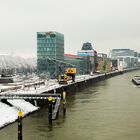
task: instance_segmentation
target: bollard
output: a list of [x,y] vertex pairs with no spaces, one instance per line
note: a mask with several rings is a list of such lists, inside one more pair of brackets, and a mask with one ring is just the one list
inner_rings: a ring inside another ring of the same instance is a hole
[[34,104],[37,108],[37,100],[34,100]]
[[65,117],[66,113],[66,93],[67,92],[63,91],[63,97],[62,95],[63,99],[63,114]]
[[48,119],[50,124],[52,124],[52,103],[53,99],[50,95],[50,97],[48,97],[49,108],[48,108],[49,110],[48,113],[49,111],[48,115]]
[[18,140],[22,140],[22,112],[18,112]]

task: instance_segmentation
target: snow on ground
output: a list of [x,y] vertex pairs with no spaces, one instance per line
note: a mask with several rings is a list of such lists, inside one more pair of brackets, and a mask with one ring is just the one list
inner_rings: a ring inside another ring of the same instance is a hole
[[8,100],[9,103],[13,105],[12,107],[8,105],[1,102],[0,103],[0,128],[3,127],[8,124],[13,122],[17,120],[18,116],[18,112],[21,111],[23,112],[23,116],[27,115],[29,113],[37,110],[39,108],[34,106],[31,103],[27,102],[24,100]]
[[2,127],[10,123],[15,121],[17,118],[18,110],[13,107],[11,107],[5,104],[0,102],[0,127]]
[[[22,94],[20,93],[25,94],[33,94],[37,93],[40,94],[44,92],[50,91],[51,90],[55,90],[55,89],[63,86],[64,85],[60,85],[57,80],[53,79],[55,80],[51,80],[51,79],[48,81],[46,80],[45,84],[42,84],[34,86],[34,85],[29,87],[21,88],[16,91],[13,91],[10,90],[4,93],[9,93],[10,95],[11,91],[13,94]],[[94,77],[98,77],[99,75],[79,75],[81,76],[76,76],[76,80],[74,81],[79,82],[85,80],[87,80]],[[1,84],[1,88],[3,89],[8,88],[10,88],[10,86],[2,86]],[[72,80],[68,81],[68,84],[71,84],[72,82]],[[105,74],[100,74],[100,75],[104,75]],[[29,82],[28,84],[30,84]],[[12,85],[11,87],[13,87]]]
[[30,103],[24,100],[20,100],[16,99],[17,100],[6,100],[17,109],[22,112],[23,112],[23,116],[27,115],[29,112],[32,112],[37,110],[39,108],[37,107],[36,107]]
[[[44,84],[46,85],[42,85],[32,86],[27,88],[27,87],[23,89],[19,89],[16,91],[12,91],[12,93],[19,94],[36,94],[34,93],[40,94],[44,92],[52,90],[60,87],[62,85],[58,85],[60,84],[55,80],[50,80],[52,81],[48,81]],[[10,93],[10,91],[7,92]]]

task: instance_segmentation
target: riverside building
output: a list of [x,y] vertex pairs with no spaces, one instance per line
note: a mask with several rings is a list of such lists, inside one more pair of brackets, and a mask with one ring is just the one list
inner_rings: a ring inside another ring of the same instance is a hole
[[134,50],[128,49],[112,49],[111,51],[110,49],[109,56],[112,60],[116,60],[118,61],[118,65],[119,65],[121,64],[123,68],[130,68],[135,67],[139,65],[138,60],[138,52],[134,52]]
[[51,76],[57,73],[58,73],[59,69],[59,61],[64,61],[64,35],[60,33],[51,31],[52,32],[37,32],[37,69],[39,74],[43,73],[47,73]]
[[85,62],[83,57],[77,56],[78,55],[68,54],[64,54],[64,59],[67,64],[72,64],[75,68],[76,66],[76,74],[78,75],[82,75],[85,67],[84,68],[85,63],[83,62]]
[[83,43],[83,45],[80,51],[77,52],[77,56],[82,57],[83,57],[84,65],[85,63],[84,67],[83,74],[89,74],[94,72],[95,70],[95,52],[96,52],[93,48],[91,44],[92,43],[87,42],[85,43]]

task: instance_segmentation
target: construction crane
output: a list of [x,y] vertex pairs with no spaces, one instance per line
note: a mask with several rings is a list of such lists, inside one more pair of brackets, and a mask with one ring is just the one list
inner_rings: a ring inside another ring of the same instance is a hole
[[51,61],[58,62],[58,63],[63,65],[67,68],[65,69],[63,68],[62,70],[61,66],[59,69],[60,73],[59,72],[58,80],[59,84],[67,84],[68,79],[69,80],[72,80],[72,82],[75,82],[76,69],[73,64],[62,61],[52,58],[46,58]]

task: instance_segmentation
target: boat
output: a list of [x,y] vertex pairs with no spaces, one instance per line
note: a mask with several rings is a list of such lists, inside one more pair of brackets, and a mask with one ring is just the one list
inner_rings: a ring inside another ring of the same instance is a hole
[[135,76],[132,78],[132,82],[136,85],[140,85],[140,76]]
[[3,74],[0,78],[0,84],[1,84],[14,83],[14,81],[12,77],[10,76],[3,76]]

